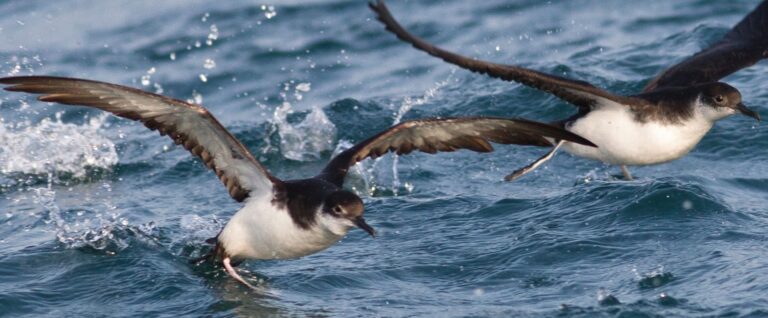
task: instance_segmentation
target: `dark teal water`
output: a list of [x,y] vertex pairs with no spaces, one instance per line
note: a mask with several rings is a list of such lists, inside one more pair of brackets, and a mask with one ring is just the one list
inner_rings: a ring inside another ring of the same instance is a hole
[[[500,146],[490,155],[462,152],[432,156],[421,154],[364,162],[348,182],[365,198],[367,219],[381,234],[374,240],[357,230],[328,250],[299,260],[244,263],[245,276],[261,282],[262,291],[248,291],[214,267],[188,265],[187,260],[207,249],[205,243],[239,207],[226,194],[216,178],[186,152],[139,125],[90,110],[42,104],[23,94],[2,93],[0,146],[0,317],[71,317],[230,316],[542,317],[761,317],[768,316],[768,143],[766,127],[740,115],[721,121],[687,157],[668,164],[633,169],[637,181],[616,181],[617,168],[561,154],[536,173],[510,184],[501,177],[542,154],[546,149]],[[0,3],[0,73],[75,76],[130,85],[180,98],[200,100],[278,176],[288,178],[313,175],[335,151],[403,119],[477,114],[551,120],[569,116],[575,109],[541,92],[456,69],[398,42],[375,21],[363,1],[290,0],[268,6],[224,1],[9,1]],[[550,3],[535,1],[390,1],[391,10],[408,28],[434,42],[469,55],[583,79],[616,92],[636,92],[659,71],[717,39],[757,4],[753,1],[675,1],[609,2],[584,0]],[[768,115],[766,62],[727,78],[764,117]]]

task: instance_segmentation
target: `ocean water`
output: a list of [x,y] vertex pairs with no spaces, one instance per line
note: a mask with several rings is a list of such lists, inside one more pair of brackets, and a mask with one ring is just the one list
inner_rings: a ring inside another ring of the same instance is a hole
[[[619,169],[562,153],[534,173],[510,184],[502,176],[542,155],[547,149],[499,145],[491,155],[464,151],[434,155],[389,156],[360,164],[347,182],[365,200],[367,220],[381,235],[374,240],[358,229],[327,250],[298,260],[244,262],[243,275],[258,284],[259,291],[245,289],[214,266],[191,266],[187,261],[209,248],[202,240],[214,235],[238,208],[212,173],[179,146],[138,124],[88,109],[42,103],[25,94],[2,92],[0,102],[0,317],[257,317],[262,316],[371,317],[768,317],[768,145],[766,126],[740,115],[719,122],[686,158],[662,165],[631,168],[638,180],[618,181]],[[490,115],[554,121],[574,113],[574,108],[546,94],[525,87],[462,71],[408,47],[383,30],[363,1],[287,0],[270,3],[227,1],[35,1],[0,2],[0,74],[9,75],[41,74],[79,77],[118,83],[202,103],[276,175],[286,179],[316,174],[333,153],[399,121],[430,116]],[[392,12],[407,28],[437,44],[468,55],[586,80],[617,93],[634,93],[659,71],[716,40],[756,5],[756,1],[526,1],[388,1]],[[743,92],[746,103],[768,117],[768,63],[760,63],[725,79]]]

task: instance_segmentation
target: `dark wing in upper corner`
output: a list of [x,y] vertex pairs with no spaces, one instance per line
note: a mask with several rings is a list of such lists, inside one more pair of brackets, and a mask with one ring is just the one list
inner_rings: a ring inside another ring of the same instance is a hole
[[514,81],[552,94],[563,100],[582,108],[588,109],[603,99],[619,102],[623,104],[623,97],[612,94],[583,81],[574,80],[552,75],[516,66],[499,64],[479,60],[463,56],[441,49],[406,31],[393,17],[386,6],[383,0],[379,0],[369,3],[370,8],[377,14],[379,20],[385,25],[387,30],[393,33],[400,39],[422,51],[465,69],[509,81]]
[[768,56],[768,1],[764,1],[751,12],[719,41],[681,62],[665,70],[644,87],[644,92],[648,92],[665,87],[688,86],[697,84],[717,81],[741,69],[752,65]]
[[467,117],[459,118],[425,119],[405,122],[394,126],[356,145],[333,158],[319,176],[324,179],[337,185],[342,186],[347,172],[350,167],[368,157],[376,158],[391,151],[400,154],[408,154],[415,150],[430,153],[441,151],[449,152],[461,149],[467,149],[478,152],[492,152],[493,148],[490,143],[548,146],[553,144],[544,137],[562,140],[566,140],[585,145],[594,146],[591,142],[577,135],[558,127],[542,123],[519,119],[494,118],[490,117]]
[[243,201],[253,191],[271,191],[273,184],[281,181],[272,176],[235,137],[230,134],[206,109],[201,106],[123,86],[81,79],[42,76],[0,77],[0,84],[11,85],[4,90],[43,94],[37,99],[47,102],[55,102],[64,104],[89,106],[113,113],[118,116],[142,122],[148,128],[159,131],[161,135],[168,135],[178,144],[182,145],[194,155],[202,159],[206,166],[215,171],[233,199]]

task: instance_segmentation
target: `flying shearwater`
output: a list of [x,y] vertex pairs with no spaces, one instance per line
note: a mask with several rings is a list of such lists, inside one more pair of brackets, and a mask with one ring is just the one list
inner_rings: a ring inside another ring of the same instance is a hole
[[760,121],[759,114],[745,106],[737,89],[718,80],[768,56],[768,2],[763,2],[717,42],[664,71],[648,83],[640,94],[624,96],[611,93],[586,82],[570,79],[516,66],[483,61],[453,53],[435,46],[408,32],[394,19],[383,0],[368,3],[382,23],[401,40],[424,52],[465,69],[508,81],[512,81],[544,91],[578,107],[578,113],[554,124],[594,142],[598,147],[586,147],[565,141],[557,141],[549,152],[529,165],[506,176],[505,180],[513,180],[533,170],[552,157],[559,148],[578,156],[620,166],[625,178],[632,179],[626,165],[653,165],[681,158],[694,148],[717,121],[739,112]]
[[247,259],[292,259],[315,253],[329,247],[338,241],[353,227],[358,227],[374,237],[375,231],[363,218],[364,203],[356,194],[342,188],[349,168],[368,157],[375,158],[390,152],[408,154],[415,150],[430,153],[467,149],[478,152],[489,152],[494,149],[489,143],[552,146],[552,140],[561,140],[595,146],[587,140],[557,126],[520,119],[480,117],[427,119],[403,122],[375,135],[336,155],[317,176],[298,180],[280,180],[259,163],[244,145],[231,134],[202,106],[124,86],[82,79],[42,76],[0,77],[0,84],[10,85],[4,90],[43,94],[37,99],[47,102],[88,106],[109,112],[117,116],[142,122],[148,128],[169,136],[175,143],[183,146],[216,173],[232,198],[245,204],[229,221],[212,241],[215,245],[209,254],[200,260],[220,261],[226,272],[241,283],[251,287],[232,267]]

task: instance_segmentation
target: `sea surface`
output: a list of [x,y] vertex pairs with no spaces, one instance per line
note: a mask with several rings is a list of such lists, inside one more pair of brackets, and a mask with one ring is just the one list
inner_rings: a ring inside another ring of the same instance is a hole
[[[619,168],[561,153],[539,170],[511,184],[502,177],[544,154],[545,148],[498,145],[491,155],[463,151],[433,155],[386,156],[357,165],[346,184],[365,200],[367,220],[380,234],[374,240],[358,229],[327,250],[298,260],[245,262],[240,269],[259,289],[250,291],[211,265],[192,266],[187,261],[209,249],[203,240],[214,235],[239,208],[213,174],[179,146],[138,124],[90,109],[41,103],[28,94],[1,92],[0,102],[0,317],[768,317],[768,128],[743,115],[720,121],[687,157],[662,165],[632,168],[635,181],[621,181]],[[363,1],[318,0],[250,1],[149,1],[30,0],[0,2],[0,75],[61,75],[113,82],[203,104],[276,175],[286,180],[316,174],[333,154],[399,121],[434,116],[492,115],[550,121],[573,115],[575,108],[542,92],[461,70],[414,50],[383,29]],[[655,74],[717,40],[758,3],[754,1],[531,1],[389,0],[390,9],[407,29],[441,46],[474,57],[581,79],[618,93],[637,93]],[[742,91],[746,103],[768,118],[768,63],[763,62],[724,79]]]

